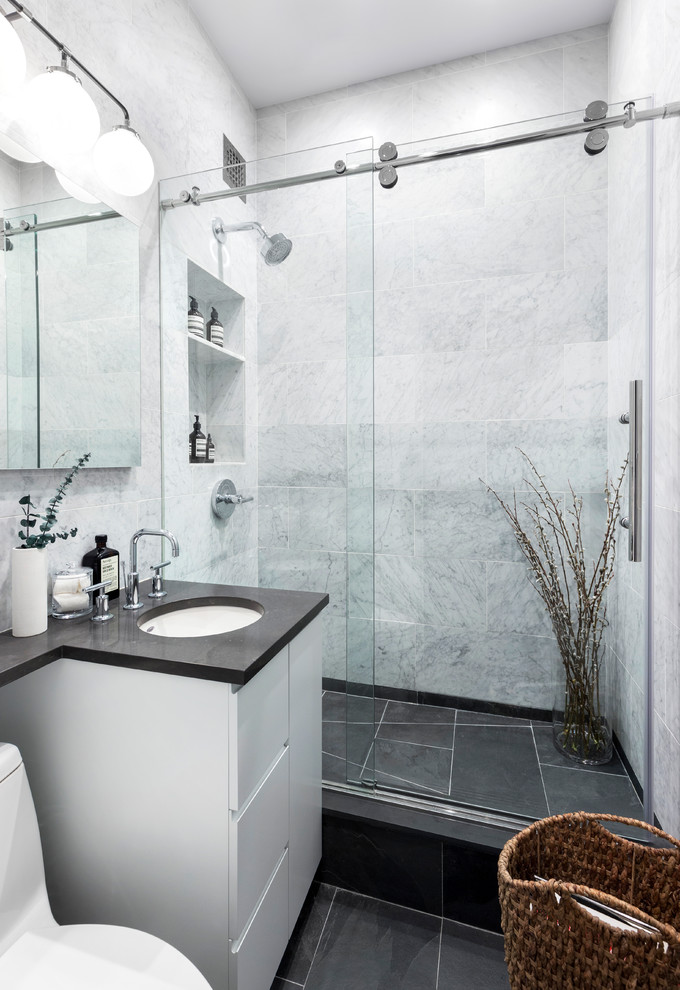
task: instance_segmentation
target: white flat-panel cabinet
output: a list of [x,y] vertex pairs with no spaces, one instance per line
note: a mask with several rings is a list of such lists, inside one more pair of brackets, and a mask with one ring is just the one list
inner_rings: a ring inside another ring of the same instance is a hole
[[69,659],[58,660],[0,689],[0,741],[15,743],[22,752],[38,813],[49,893],[55,916],[60,923],[107,923],[139,928],[170,942],[197,964],[215,990],[268,990],[321,855],[321,629],[318,617],[244,686]]

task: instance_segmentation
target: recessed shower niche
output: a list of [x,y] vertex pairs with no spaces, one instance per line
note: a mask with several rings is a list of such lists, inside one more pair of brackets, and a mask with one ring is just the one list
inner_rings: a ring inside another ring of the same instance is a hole
[[224,346],[200,338],[187,331],[188,360],[189,412],[192,417],[198,414],[204,434],[211,436],[214,447],[214,462],[242,462],[245,456],[244,439],[245,360],[244,355],[245,298],[233,289],[189,260],[187,264],[188,298],[194,299],[207,324],[213,312],[224,327]]

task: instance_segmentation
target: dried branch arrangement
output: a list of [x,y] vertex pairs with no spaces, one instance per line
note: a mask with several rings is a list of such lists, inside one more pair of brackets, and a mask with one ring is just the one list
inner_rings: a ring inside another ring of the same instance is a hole
[[[509,520],[519,547],[529,566],[532,583],[543,600],[555,634],[565,674],[564,710],[555,705],[554,734],[556,745],[567,755],[580,762],[603,763],[612,757],[611,729],[607,723],[601,691],[602,639],[607,623],[606,590],[613,577],[616,545],[616,524],[620,513],[622,484],[627,464],[627,458],[615,485],[606,479],[604,490],[607,513],[604,535],[597,559],[586,562],[583,533],[583,501],[569,484],[569,495],[563,504],[548,490],[543,477],[527,454],[520,450],[531,470],[531,479],[525,479],[536,502],[518,502],[516,492],[512,504],[508,504],[487,484],[487,490],[496,498]],[[521,518],[525,514],[530,526]]]

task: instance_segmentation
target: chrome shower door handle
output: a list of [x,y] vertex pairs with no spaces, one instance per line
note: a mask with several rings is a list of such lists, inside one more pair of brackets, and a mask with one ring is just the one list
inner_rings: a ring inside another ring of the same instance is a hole
[[629,496],[628,515],[620,519],[620,525],[628,530],[629,542],[628,559],[639,563],[642,559],[642,485],[643,477],[642,470],[643,415],[642,380],[632,380],[629,384],[629,414],[620,416],[620,422],[629,425],[629,450],[628,461],[629,483]]

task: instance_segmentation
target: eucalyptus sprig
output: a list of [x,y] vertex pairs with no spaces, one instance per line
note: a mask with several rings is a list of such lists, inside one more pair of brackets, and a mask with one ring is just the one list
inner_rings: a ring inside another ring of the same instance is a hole
[[[22,528],[17,534],[22,541],[21,548],[43,549],[49,544],[53,544],[57,538],[64,540],[77,534],[77,528],[73,528],[68,531],[52,532],[52,528],[56,525],[59,508],[67,488],[73,481],[75,476],[91,457],[89,451],[78,459],[57,489],[56,493],[49,501],[43,514],[34,511],[37,507],[32,503],[30,494],[22,497],[19,502],[23,509],[24,517]],[[30,533],[37,525],[41,519],[38,533]]]

